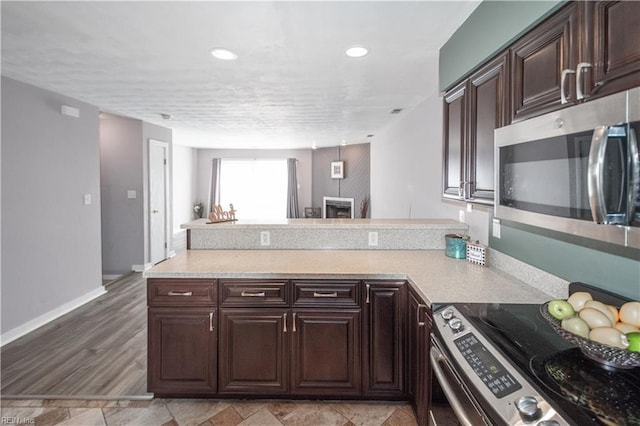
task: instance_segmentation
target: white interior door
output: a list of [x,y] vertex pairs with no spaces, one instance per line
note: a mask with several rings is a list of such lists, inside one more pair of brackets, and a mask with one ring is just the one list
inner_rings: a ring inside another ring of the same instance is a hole
[[168,153],[168,143],[151,140],[149,142],[149,218],[150,252],[150,263],[155,264],[167,258],[168,245],[167,220],[167,213],[168,209],[167,205],[168,173],[167,163]]

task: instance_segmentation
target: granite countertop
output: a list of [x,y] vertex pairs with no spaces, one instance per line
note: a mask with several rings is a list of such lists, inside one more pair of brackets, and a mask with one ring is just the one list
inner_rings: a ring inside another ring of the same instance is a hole
[[159,264],[144,273],[147,278],[275,278],[376,279],[406,279],[423,297],[426,303],[473,302],[518,303],[541,303],[554,297],[496,268],[475,265],[463,260],[447,258],[442,250],[391,250],[387,251],[365,250],[189,250]]
[[335,228],[348,229],[425,229],[466,229],[467,225],[451,219],[295,219],[271,220],[242,220],[214,223],[209,223],[208,219],[205,218],[192,221],[181,225],[181,229],[241,229],[270,228],[311,229]]

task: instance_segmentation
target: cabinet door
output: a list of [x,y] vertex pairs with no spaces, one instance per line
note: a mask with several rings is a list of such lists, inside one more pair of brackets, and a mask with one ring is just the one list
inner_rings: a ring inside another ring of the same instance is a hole
[[431,376],[429,356],[430,346],[431,320],[431,316],[429,308],[425,305],[420,297],[412,291],[409,292],[408,315],[408,391],[410,398],[413,403],[418,424],[423,426],[428,424],[431,395]]
[[292,393],[299,395],[329,395],[334,396],[357,395],[361,393],[360,316],[360,310],[338,310],[334,311],[324,310],[295,310],[293,314],[291,331],[292,345]]
[[363,338],[363,347],[365,352],[363,374],[364,391],[366,395],[396,397],[404,395],[404,370],[405,358],[404,354],[406,307],[406,282],[365,282],[365,332]]
[[591,98],[598,97],[636,87],[640,85],[640,1],[590,1],[584,2],[585,12],[585,28],[582,34],[585,45],[584,61],[591,63],[593,68],[584,70],[583,82],[586,86],[583,91]]
[[466,123],[467,100],[466,91],[466,81],[447,93],[444,98],[444,104],[443,119],[444,123],[443,134],[443,198],[461,199],[463,196],[464,164],[466,133],[467,124]]
[[565,95],[569,99],[567,104],[561,104],[561,76],[563,70],[575,70],[577,64],[578,50],[578,29],[579,15],[577,2],[570,2],[568,5],[516,42],[511,49],[512,85],[512,121],[517,121],[570,105],[576,102],[575,74],[568,74],[564,86]]
[[469,87],[469,123],[468,160],[466,175],[469,182],[468,193],[469,198],[474,201],[489,204],[493,203],[494,197],[494,130],[506,124],[507,108],[507,97],[508,55],[504,54],[488,64],[471,76]]
[[288,342],[289,330],[287,324],[287,316],[290,312],[285,309],[264,309],[222,308],[220,312],[220,335],[219,392],[223,394],[259,394],[282,395],[288,393],[288,355],[289,347]]
[[215,393],[216,389],[217,354],[216,341],[216,308],[148,308],[148,391],[160,395],[194,395]]

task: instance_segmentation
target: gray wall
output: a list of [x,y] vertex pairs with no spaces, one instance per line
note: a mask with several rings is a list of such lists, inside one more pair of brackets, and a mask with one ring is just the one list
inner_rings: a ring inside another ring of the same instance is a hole
[[[119,275],[131,272],[133,264],[143,264],[145,260],[143,243],[144,239],[144,199],[142,129],[142,121],[102,113],[100,121],[100,142],[102,205],[102,251],[103,275]],[[126,198],[129,190],[136,190],[136,199]]]
[[[363,199],[370,196],[371,192],[370,161],[370,143],[316,149],[313,152],[313,207],[322,207],[323,196],[354,198],[355,217],[360,218],[360,205]],[[330,164],[334,161],[344,161],[344,179],[331,179],[330,172]],[[367,217],[371,217],[371,201],[370,199]]]
[[197,149],[197,200],[201,201],[206,204],[208,196],[209,184],[211,169],[211,158],[236,158],[241,159],[264,158],[276,158],[280,159],[295,158],[298,160],[297,168],[298,182],[299,187],[298,198],[301,218],[304,213],[304,207],[309,206],[311,202],[312,170],[312,149],[273,150],[213,149]]
[[[11,330],[78,298],[99,290],[101,286],[100,186],[98,132],[98,109],[91,105],[10,79],[2,77],[2,191],[2,315],[2,333]],[[61,115],[60,108],[62,104],[80,109],[80,118],[75,118]],[[83,205],[83,194],[91,194],[92,205]]]
[[439,87],[440,91],[444,91],[487,59],[497,53],[526,30],[537,23],[562,4],[566,0],[534,1],[489,1],[485,0],[478,6],[464,23],[440,49]]
[[[136,268],[142,267],[149,263],[148,206],[148,139],[154,139],[169,143],[169,153],[171,157],[171,130],[134,119],[102,113],[100,121],[100,130],[101,184],[103,196],[102,209],[102,252],[103,274],[108,276],[125,274]],[[126,196],[129,190],[136,190],[136,199],[130,199]],[[167,218],[171,224],[172,213],[170,208]]]

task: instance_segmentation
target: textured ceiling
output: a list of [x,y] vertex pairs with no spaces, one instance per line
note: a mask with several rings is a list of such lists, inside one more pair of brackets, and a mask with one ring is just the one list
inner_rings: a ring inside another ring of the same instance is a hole
[[[339,145],[343,139],[352,144],[375,140],[366,136],[377,132],[399,116],[388,114],[394,108],[410,109],[437,91],[437,58],[439,48],[476,7],[479,1],[333,2],[2,2],[2,75],[83,100],[109,112],[147,121],[174,129],[174,142],[189,146],[231,148],[288,148]],[[237,52],[239,59],[231,62],[217,60],[209,54],[210,49],[221,46]],[[371,51],[364,58],[349,58],[343,53],[348,46],[362,44]],[[160,113],[171,114],[172,120],[162,120]]]

